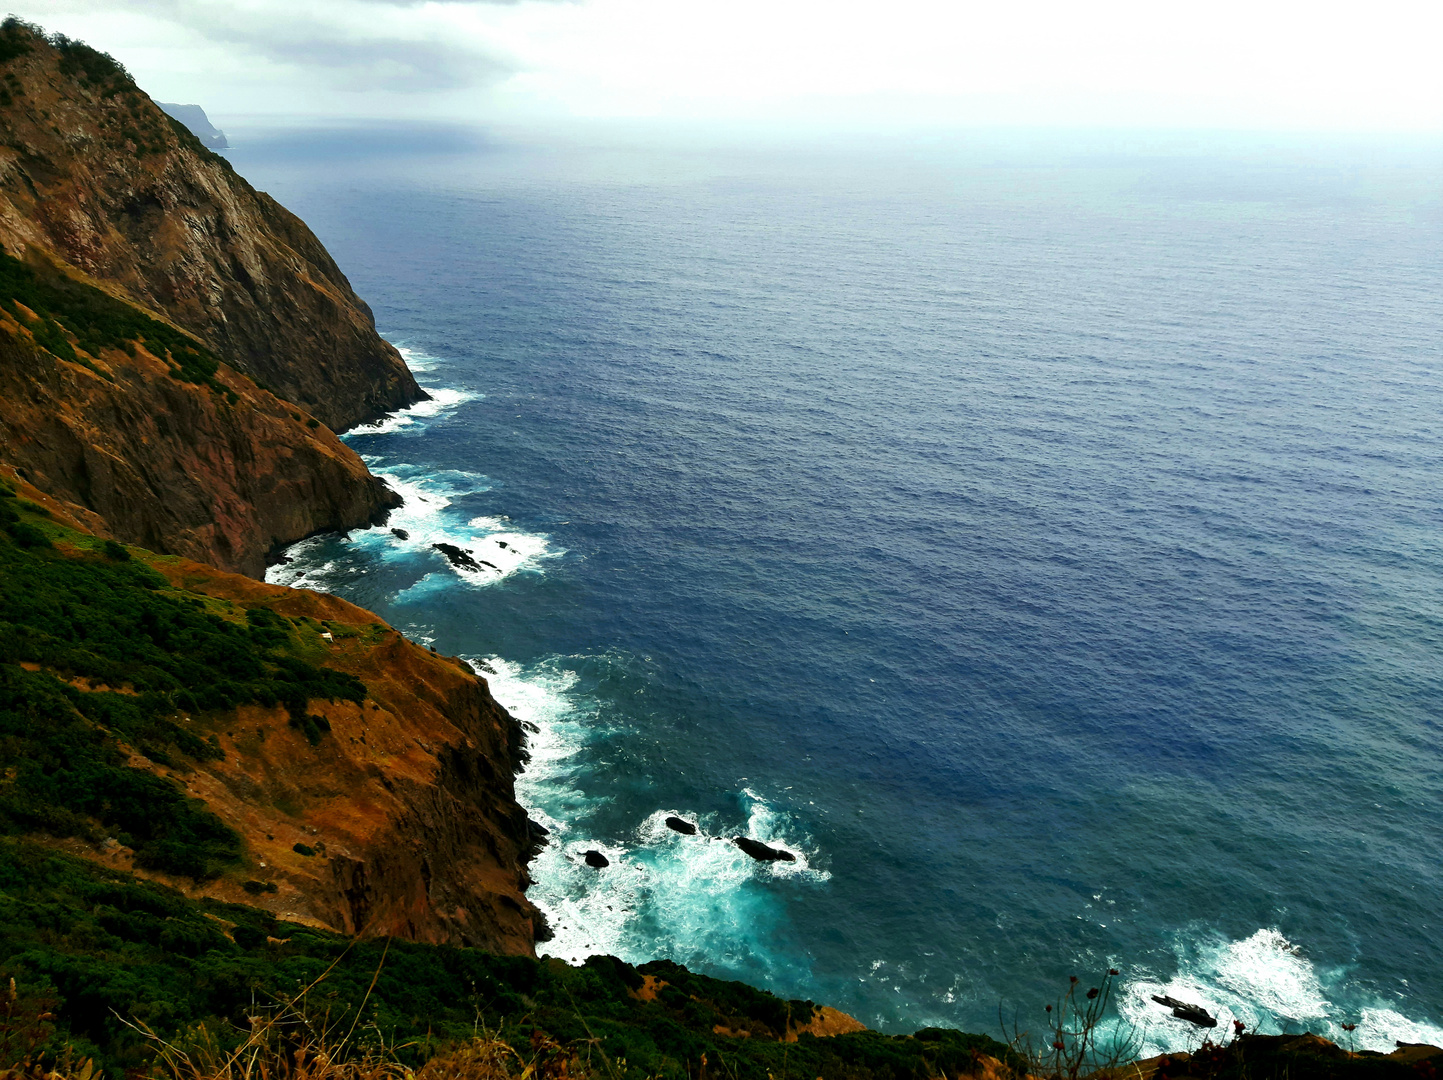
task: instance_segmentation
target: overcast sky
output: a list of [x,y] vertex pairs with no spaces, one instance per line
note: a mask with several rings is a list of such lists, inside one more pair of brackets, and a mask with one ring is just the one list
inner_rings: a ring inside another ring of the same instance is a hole
[[1443,0],[949,0],[460,0],[11,0],[14,13],[112,52],[157,99],[201,103],[219,123],[240,114],[471,119],[500,124],[606,119],[929,126],[1016,124],[1079,127],[1204,127],[1362,131],[1443,131]]

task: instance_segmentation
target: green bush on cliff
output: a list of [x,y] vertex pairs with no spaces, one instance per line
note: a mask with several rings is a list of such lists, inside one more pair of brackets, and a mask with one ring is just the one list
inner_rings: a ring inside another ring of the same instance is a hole
[[[114,558],[112,544],[96,544],[94,553],[58,548],[33,520],[41,509],[17,498],[0,505],[5,540],[0,540],[0,754],[8,768],[0,784],[0,833],[40,832],[98,840],[108,833],[135,850],[138,865],[199,879],[211,877],[241,858],[240,838],[198,801],[187,797],[175,782],[127,765],[126,746],[163,766],[184,769],[186,761],[219,757],[219,746],[202,735],[190,717],[246,704],[285,705],[293,716],[305,717],[307,702],[319,698],[364,701],[367,689],[353,675],[314,665],[297,655],[291,623],[264,607],[251,608],[244,626],[207,611],[201,600],[170,590],[165,579],[141,560]],[[49,524],[56,534],[78,546],[84,538]],[[82,689],[66,680],[85,680],[101,689]]]
[[6,63],[30,52],[36,39],[43,39],[43,30],[12,15],[0,23],[0,64]]
[[[180,380],[208,386],[224,394],[225,388],[214,379],[220,364],[207,348],[185,333],[96,288],[54,272],[46,272],[26,264],[0,249],[0,306],[29,331],[38,345],[65,361],[86,363],[77,353],[75,347],[96,358],[105,347],[134,352],[135,343],[143,343],[148,350],[171,365],[171,374]],[[28,316],[16,304],[34,313],[35,319]]]

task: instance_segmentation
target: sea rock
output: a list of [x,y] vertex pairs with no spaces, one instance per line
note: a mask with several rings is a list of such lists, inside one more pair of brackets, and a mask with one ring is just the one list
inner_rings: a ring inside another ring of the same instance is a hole
[[409,534],[406,530],[398,528],[393,528],[389,531],[397,538],[404,541],[409,539]]
[[774,861],[795,861],[796,856],[792,853],[743,836],[735,836],[732,841],[744,852],[755,860],[767,862]]
[[678,817],[672,816],[668,816],[665,820],[666,826],[676,832],[686,835],[694,835],[697,831],[696,825]]
[[454,545],[444,542],[439,542],[431,546],[443,554],[453,566],[464,569],[480,571],[481,566],[468,552]]
[[601,852],[594,850],[589,850],[584,853],[584,860],[589,867],[600,869],[609,866],[610,860]]
[[1152,995],[1151,999],[1156,1003],[1172,1010],[1173,1016],[1203,1028],[1213,1028],[1217,1026],[1218,1021],[1201,1006],[1183,1002],[1170,996]]

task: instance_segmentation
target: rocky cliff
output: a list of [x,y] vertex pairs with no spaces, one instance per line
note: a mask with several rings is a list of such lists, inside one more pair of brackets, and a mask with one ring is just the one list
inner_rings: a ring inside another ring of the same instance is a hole
[[276,546],[322,530],[353,528],[377,519],[400,501],[331,431],[227,368],[219,366],[210,386],[170,377],[170,366],[142,346],[98,349],[98,357],[79,352],[71,362],[38,345],[22,307],[14,314],[0,311],[0,460],[14,466],[41,489],[62,500],[97,533],[260,577],[267,556]]
[[[540,916],[524,896],[534,830],[515,798],[513,777],[524,757],[522,729],[465,663],[416,646],[374,615],[335,597],[272,585],[181,558],[120,547],[96,537],[67,506],[0,466],[0,685],[0,733],[7,737],[10,784],[0,783],[0,835],[31,834],[80,858],[169,883],[193,899],[210,898],[263,908],[279,918],[345,934],[475,946],[500,954],[531,955]],[[66,721],[33,692],[23,704],[12,691],[24,681],[16,667],[70,694],[68,709],[106,720],[67,741],[54,733]],[[191,809],[152,796],[141,811],[133,793],[156,782],[182,790]],[[84,817],[35,806],[36,799],[59,799]],[[91,738],[109,747],[106,759],[86,758]],[[310,686],[291,699],[284,686],[298,675]]]
[[73,505],[99,533],[258,576],[270,551],[315,532],[359,527],[381,519],[399,501],[332,432],[415,400],[422,394],[396,351],[375,333],[369,312],[313,235],[295,217],[250,186],[135,87],[122,67],[103,54],[10,19],[0,31],[0,310],[0,459],[24,470],[40,487]]
[[165,316],[206,343],[220,359],[339,431],[424,397],[396,350],[376,334],[371,313],[308,227],[267,195],[257,191],[138,89],[120,64],[82,44],[46,37],[12,18],[0,32],[0,243],[16,256],[41,255],[102,281],[106,288]]

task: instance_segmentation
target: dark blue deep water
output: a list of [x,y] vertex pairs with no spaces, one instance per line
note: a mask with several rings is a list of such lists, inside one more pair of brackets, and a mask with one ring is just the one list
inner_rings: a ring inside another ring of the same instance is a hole
[[[1270,1030],[1358,1028],[1361,1045],[1443,1037],[1443,155],[1431,147],[1169,140],[1055,144],[987,137],[904,146],[525,148],[441,132],[254,133],[232,152],[237,168],[312,224],[437,400],[348,439],[409,500],[387,529],[308,541],[272,579],[332,590],[373,608],[412,636],[483,665],[496,695],[535,730],[521,798],[553,834],[532,894],[555,924],[554,956],[664,957],[836,1005],[888,1031],[939,1023],[996,1033],[999,1003],[1029,1019],[1075,973],[1123,970],[1120,1020],[1137,1024],[1147,1049],[1185,1045],[1190,1033],[1146,999],[1162,989]],[[799,853],[799,861],[767,868],[717,839],[744,831]],[[489,566],[458,574],[429,544],[458,542]],[[700,822],[704,836],[680,837],[661,823],[672,812]],[[600,872],[578,860],[591,847],[613,860]]]

